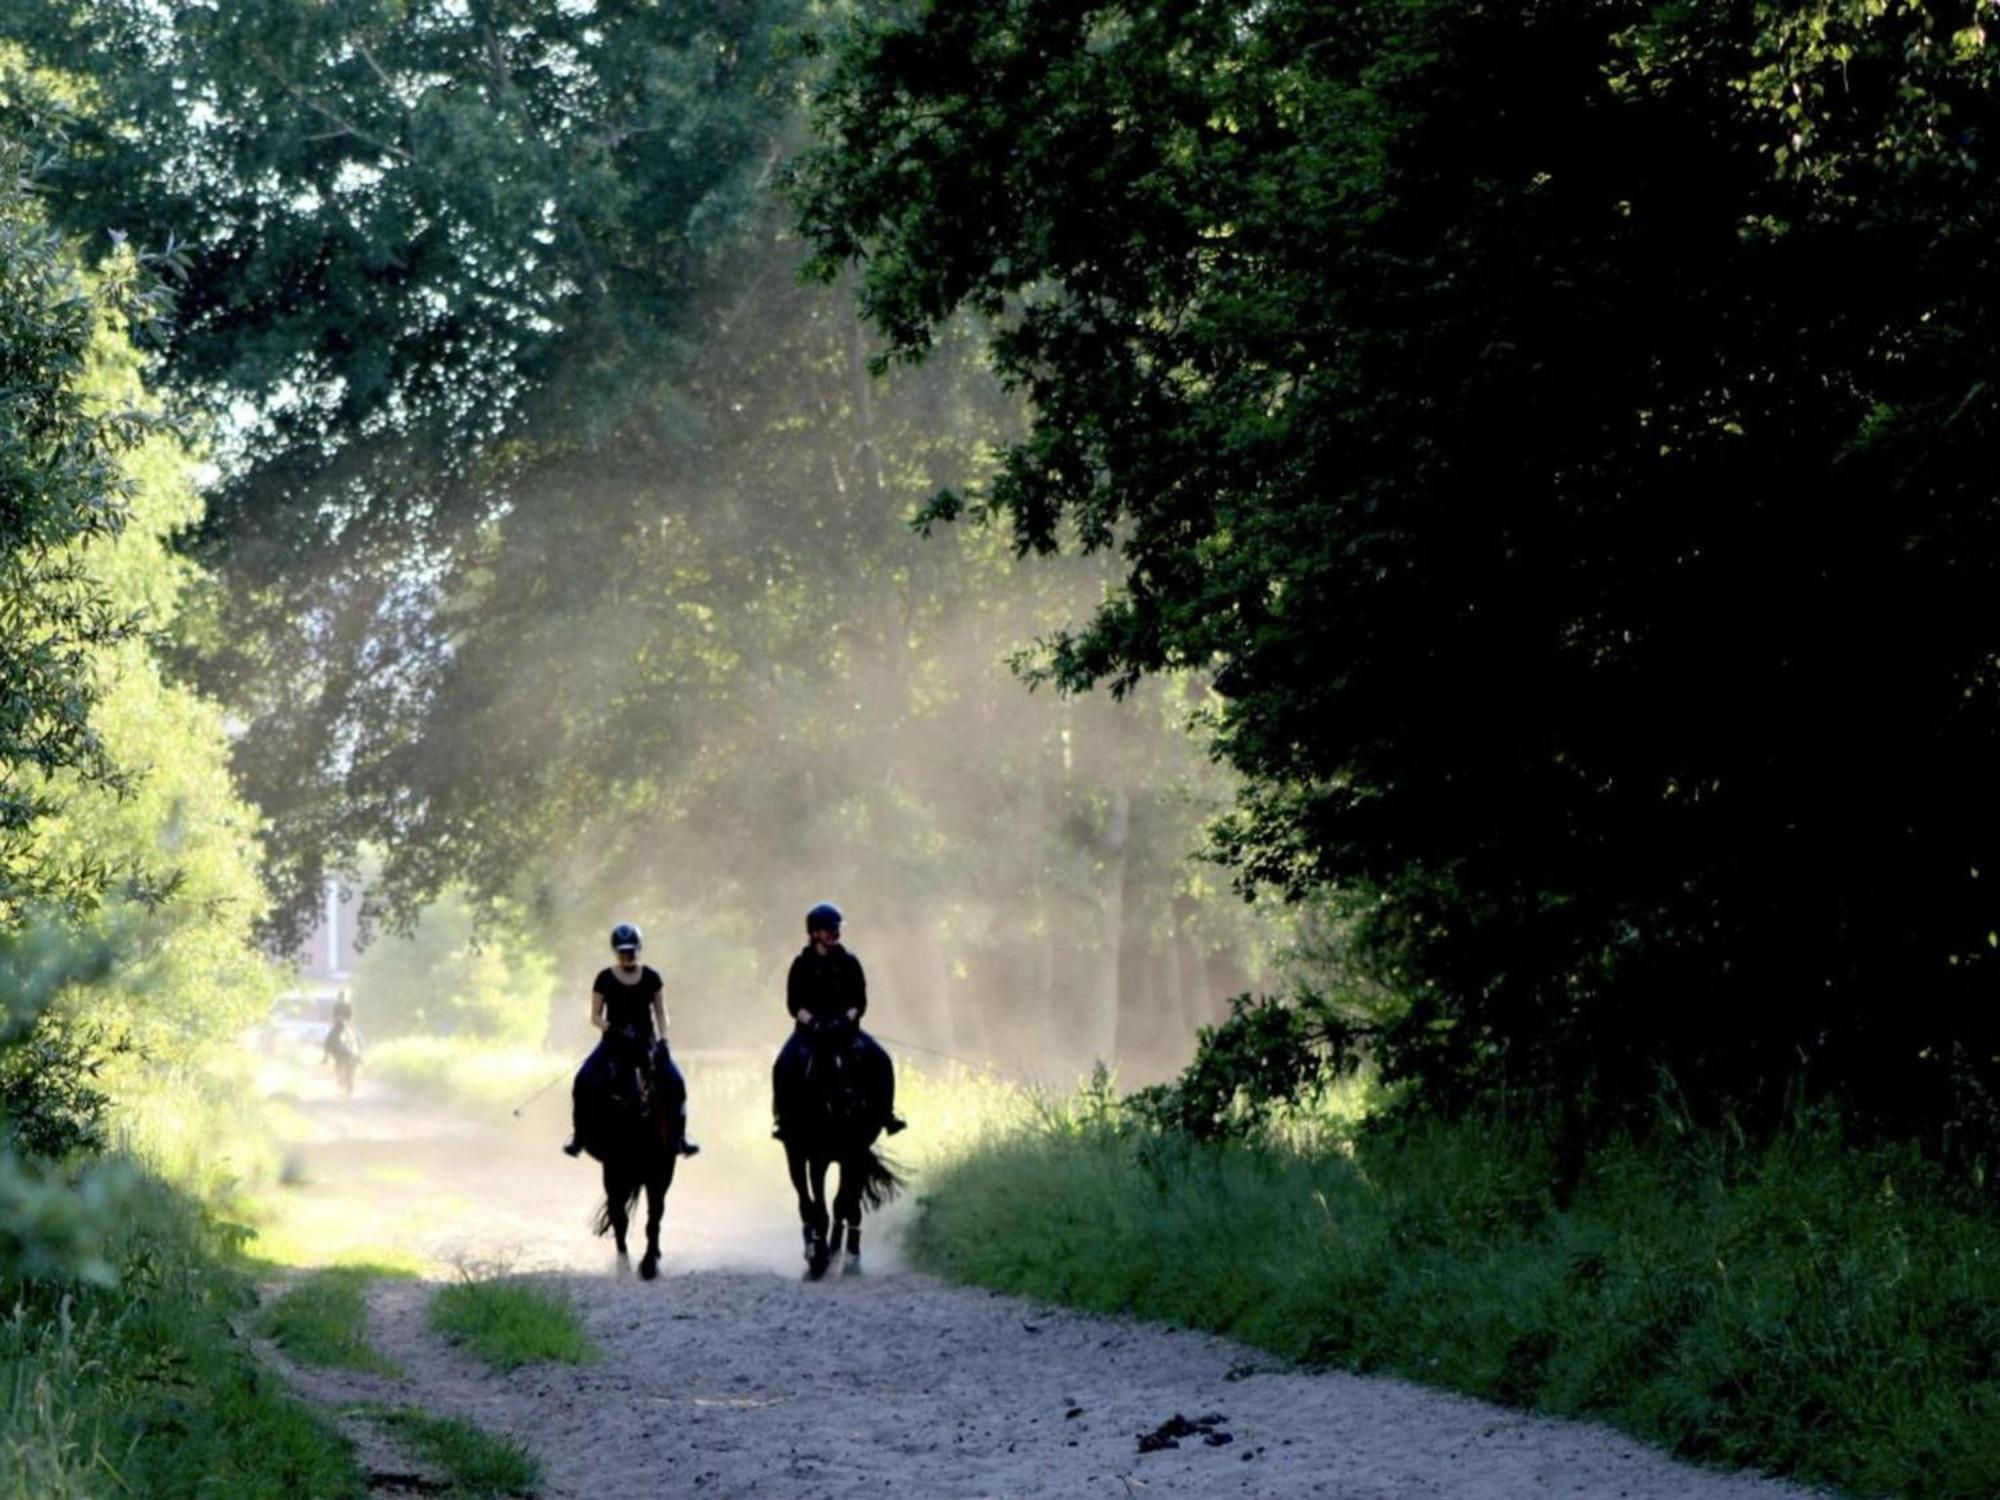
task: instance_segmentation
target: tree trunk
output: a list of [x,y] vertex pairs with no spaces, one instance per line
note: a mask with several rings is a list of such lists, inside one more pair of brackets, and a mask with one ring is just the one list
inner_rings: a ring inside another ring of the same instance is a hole
[[1087,1061],[1115,1062],[1121,999],[1121,976],[1124,941],[1128,846],[1130,830],[1130,797],[1122,784],[1111,791],[1111,806],[1102,842],[1104,878],[1101,923],[1096,944],[1095,984],[1089,997],[1082,1038]]

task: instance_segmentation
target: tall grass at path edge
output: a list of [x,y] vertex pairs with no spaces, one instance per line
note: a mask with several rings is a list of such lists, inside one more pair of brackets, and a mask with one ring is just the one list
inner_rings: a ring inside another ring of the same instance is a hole
[[1299,1361],[1389,1372],[1516,1406],[1601,1419],[1694,1460],[1761,1468],[1867,1495],[1985,1498],[2000,1494],[2000,1215],[1911,1149],[1849,1150],[1835,1121],[1806,1119],[1763,1149],[1688,1130],[1600,1151],[1573,1192],[1557,1203],[1555,1161],[1535,1136],[1482,1123],[1413,1125],[1361,1137],[1352,1150],[1198,1144],[1097,1113],[1050,1110],[1040,1120],[978,1139],[931,1171],[909,1246],[917,1263],[950,1277],[1071,1305],[1214,1330]]

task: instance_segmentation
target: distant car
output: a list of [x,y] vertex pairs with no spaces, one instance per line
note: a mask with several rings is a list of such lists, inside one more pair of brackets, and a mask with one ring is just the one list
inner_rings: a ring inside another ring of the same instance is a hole
[[295,1055],[301,1051],[317,1055],[332,1024],[336,996],[330,993],[288,993],[278,997],[257,1032],[259,1049],[268,1055]]

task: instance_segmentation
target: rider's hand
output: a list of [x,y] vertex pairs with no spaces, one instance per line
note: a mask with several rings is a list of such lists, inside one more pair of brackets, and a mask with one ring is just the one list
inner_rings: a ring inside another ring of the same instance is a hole
[[846,1013],[847,1019],[852,1022],[858,1021],[860,1012],[857,1008],[849,1008]]
[[802,1025],[810,1025],[814,1017],[809,1009],[802,1007],[796,1014],[797,1022]]

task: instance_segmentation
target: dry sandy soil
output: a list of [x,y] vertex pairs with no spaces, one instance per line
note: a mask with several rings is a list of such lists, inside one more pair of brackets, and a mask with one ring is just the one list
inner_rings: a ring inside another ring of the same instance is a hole
[[[647,1496],[921,1497],[1254,1495],[1483,1500],[1552,1496],[1650,1500],[1777,1500],[1811,1493],[1767,1480],[1690,1468],[1598,1427],[1522,1415],[1387,1379],[1299,1372],[1224,1339],[1066,1312],[940,1282],[897,1266],[893,1221],[871,1241],[868,1273],[805,1285],[797,1273],[797,1230],[776,1162],[762,1164],[753,1200],[743,1195],[747,1170],[722,1150],[688,1165],[671,1199],[665,1276],[651,1285],[617,1274],[607,1249],[581,1232],[594,1174],[555,1155],[546,1121],[514,1138],[396,1114],[365,1099],[345,1112],[313,1164],[314,1192],[385,1231],[420,1208],[426,1249],[507,1261],[568,1290],[607,1357],[589,1367],[538,1366],[499,1376],[428,1331],[423,1310],[435,1282],[379,1282],[370,1295],[374,1343],[407,1372],[405,1379],[290,1371],[314,1400],[411,1402],[525,1440],[545,1464],[548,1496],[612,1499]],[[410,1178],[410,1163],[442,1152],[454,1165],[451,1212],[438,1217],[435,1180]],[[1218,1419],[1174,1447],[1141,1453],[1138,1438],[1176,1417]],[[387,1472],[408,1467],[374,1451],[365,1456]],[[385,1173],[370,1152],[393,1157],[398,1171]]]

